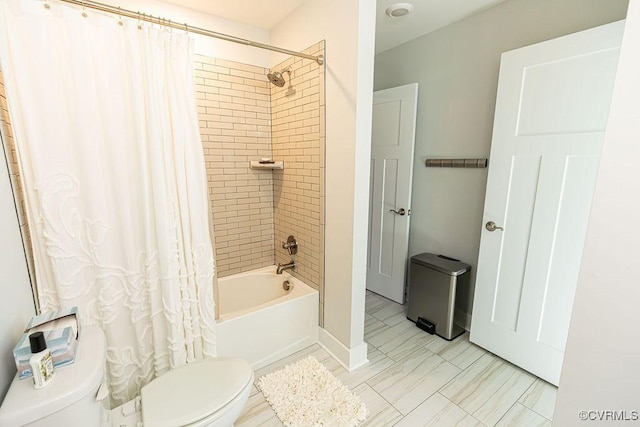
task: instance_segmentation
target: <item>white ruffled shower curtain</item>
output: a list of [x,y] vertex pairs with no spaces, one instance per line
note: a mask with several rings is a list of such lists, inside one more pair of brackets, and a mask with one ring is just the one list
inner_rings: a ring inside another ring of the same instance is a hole
[[206,174],[197,120],[193,68],[193,43],[188,35],[97,12],[41,0],[0,0],[0,66],[3,72],[25,196],[35,259],[39,302],[43,311],[78,306],[83,325],[98,325],[104,330],[108,343],[107,364],[113,403],[118,404],[138,394],[140,387],[163,372],[196,359],[215,355],[215,321],[212,283],[214,267],[208,219]]

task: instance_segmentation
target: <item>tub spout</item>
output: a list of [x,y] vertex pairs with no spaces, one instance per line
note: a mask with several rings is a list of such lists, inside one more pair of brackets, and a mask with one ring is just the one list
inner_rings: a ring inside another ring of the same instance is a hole
[[296,267],[295,260],[294,262],[293,260],[288,263],[284,264],[278,264],[277,267],[276,273],[278,274],[282,274],[283,271],[289,269],[293,269]]

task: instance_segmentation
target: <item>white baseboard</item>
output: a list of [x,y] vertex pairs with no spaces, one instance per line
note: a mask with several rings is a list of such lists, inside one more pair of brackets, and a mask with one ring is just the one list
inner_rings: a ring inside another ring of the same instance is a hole
[[328,352],[346,369],[350,372],[364,365],[369,362],[367,358],[367,343],[364,342],[356,347],[351,349],[348,348],[326,330],[318,326],[318,344],[324,348]]

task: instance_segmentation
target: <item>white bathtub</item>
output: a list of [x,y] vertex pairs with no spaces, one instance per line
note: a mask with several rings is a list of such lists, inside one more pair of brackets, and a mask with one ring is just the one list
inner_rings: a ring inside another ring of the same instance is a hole
[[[317,291],[285,272],[280,275],[275,274],[276,266],[271,266],[218,279],[218,292],[219,318],[217,322],[217,344],[218,356],[234,356],[243,358],[249,362],[255,370],[317,342],[318,336],[318,313],[319,295]],[[287,279],[294,287],[288,292],[284,290],[282,284]]]

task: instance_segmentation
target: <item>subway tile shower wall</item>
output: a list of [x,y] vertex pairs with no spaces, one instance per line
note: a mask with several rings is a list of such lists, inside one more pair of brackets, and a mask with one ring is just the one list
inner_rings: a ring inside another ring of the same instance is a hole
[[195,73],[200,132],[202,137],[208,179],[210,206],[218,277],[225,276],[274,264],[273,176],[270,171],[250,170],[249,161],[272,156],[271,113],[269,83],[266,76],[269,69],[202,56],[196,56]]
[[[300,245],[295,256],[297,267],[293,274],[314,288],[321,290],[323,277],[324,173],[324,68],[309,60],[290,58],[272,68],[275,72],[291,66],[291,75],[284,74],[286,82],[282,89],[269,83],[266,75],[269,69],[197,55],[195,64],[198,110],[209,184],[209,194],[218,276],[221,277],[277,263],[287,263],[291,258],[280,245],[293,233]],[[265,157],[284,161],[285,170],[251,170],[248,162]],[[315,55],[324,54],[324,41],[303,51]],[[290,83],[296,93],[286,97]]]
[[[324,223],[324,67],[312,61],[299,58],[290,58],[273,68],[273,70],[282,70],[290,67],[291,75],[284,74],[286,82],[282,89],[271,84],[272,132],[274,159],[284,160],[285,169],[273,171],[274,187],[275,263],[287,263],[291,258],[281,245],[290,234],[294,235],[298,243],[298,252],[295,258],[297,267],[293,274],[309,285],[321,291],[321,303],[323,303],[322,285],[323,281]],[[320,42],[302,52],[313,55],[324,55],[324,42]],[[289,77],[295,94],[287,96],[289,88]]]

